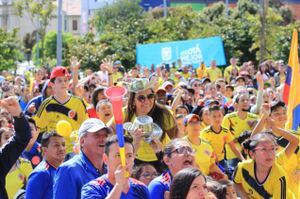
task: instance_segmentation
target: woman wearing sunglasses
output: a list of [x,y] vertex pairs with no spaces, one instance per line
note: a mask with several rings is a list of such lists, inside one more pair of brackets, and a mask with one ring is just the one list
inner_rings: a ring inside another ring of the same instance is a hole
[[[162,166],[161,162],[157,157],[159,153],[161,158],[162,149],[171,139],[176,137],[178,133],[178,128],[175,119],[167,108],[161,105],[156,102],[155,97],[154,91],[152,88],[152,82],[150,82],[146,79],[137,78],[132,81],[129,88],[129,97],[127,106],[124,111],[124,122],[134,122],[135,118],[139,116],[147,115],[152,117],[154,123],[156,123],[163,131],[161,139],[154,143],[147,143],[143,138],[141,130],[135,131],[134,136],[134,144],[137,151],[136,155],[135,164],[138,165],[144,163],[149,163],[153,165],[158,171],[162,171]],[[110,125],[114,128],[114,124]]]

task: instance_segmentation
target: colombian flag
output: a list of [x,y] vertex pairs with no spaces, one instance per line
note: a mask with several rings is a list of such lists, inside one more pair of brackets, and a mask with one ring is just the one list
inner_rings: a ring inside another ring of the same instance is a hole
[[294,30],[292,40],[290,52],[288,65],[287,74],[284,90],[283,97],[284,102],[288,105],[288,111],[287,109],[288,118],[286,126],[289,129],[298,130],[300,123],[300,71],[298,53],[298,34],[297,30]]

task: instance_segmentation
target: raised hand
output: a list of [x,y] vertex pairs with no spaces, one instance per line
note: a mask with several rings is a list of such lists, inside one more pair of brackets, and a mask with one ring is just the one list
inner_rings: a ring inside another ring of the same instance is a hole
[[74,56],[73,55],[70,59],[70,64],[72,71],[78,71],[79,67],[80,69],[80,64],[81,60],[79,61],[78,62],[78,58]]
[[21,113],[21,109],[19,104],[17,100],[17,97],[13,96],[10,96],[10,97],[0,100],[0,106],[5,108],[13,117],[16,117],[20,115]]
[[100,65],[100,69],[103,71],[107,71],[108,73],[112,73],[113,71],[113,60],[112,62],[111,58],[105,58],[102,60],[102,64]]

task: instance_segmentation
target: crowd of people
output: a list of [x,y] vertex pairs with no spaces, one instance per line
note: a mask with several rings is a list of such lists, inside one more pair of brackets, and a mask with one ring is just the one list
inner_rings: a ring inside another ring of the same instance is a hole
[[[300,198],[300,170],[299,131],[286,128],[287,116],[287,107],[283,100],[283,90],[287,72],[287,66],[282,60],[276,61],[268,60],[256,66],[251,61],[243,63],[239,66],[237,58],[230,58],[230,65],[221,70],[213,59],[208,67],[201,63],[195,68],[190,65],[182,65],[181,59],[171,65],[165,64],[159,66],[143,67],[139,64],[126,71],[121,62],[103,59],[98,71],[87,70],[82,71],[77,57],[72,57],[69,67],[56,66],[50,70],[42,68],[27,72],[23,75],[14,75],[8,71],[2,71],[0,78],[1,91],[0,110],[0,198],[38,198],[73,199],[110,198],[192,199],[196,198],[211,199],[260,198]],[[109,88],[114,86],[126,87],[127,93],[123,98],[123,116],[125,159],[126,165],[122,167],[119,147],[119,137],[115,135],[118,127],[114,118],[113,107],[105,92]],[[67,126],[57,127],[62,120]],[[67,131],[68,124],[71,130]]]

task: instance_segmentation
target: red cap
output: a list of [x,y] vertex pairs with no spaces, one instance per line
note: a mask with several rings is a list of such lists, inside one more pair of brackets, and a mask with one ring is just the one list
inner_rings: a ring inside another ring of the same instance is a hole
[[51,73],[50,79],[52,79],[58,77],[66,77],[70,78],[70,75],[68,71],[65,67],[60,66],[56,66],[55,69],[54,67]]

